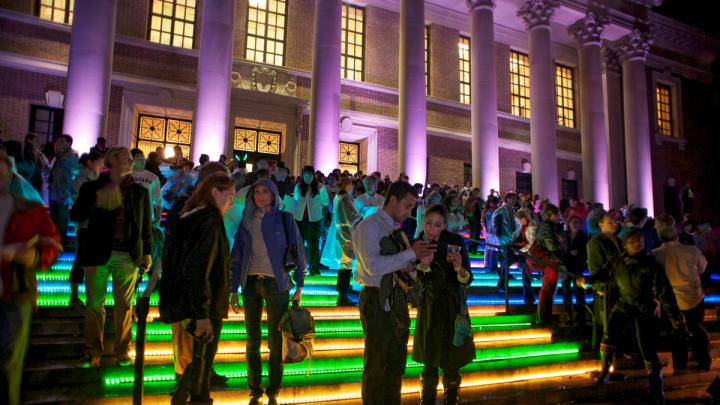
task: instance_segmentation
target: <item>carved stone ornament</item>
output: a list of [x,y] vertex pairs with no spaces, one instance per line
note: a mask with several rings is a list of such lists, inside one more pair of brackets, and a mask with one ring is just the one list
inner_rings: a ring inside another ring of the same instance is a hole
[[520,8],[516,14],[523,19],[528,29],[538,26],[549,26],[552,18],[557,7],[560,7],[560,0],[527,0]]
[[650,30],[642,31],[636,27],[631,33],[620,39],[618,44],[623,60],[630,59],[640,59],[645,60],[649,52],[650,46],[653,41],[653,36]]
[[616,45],[609,42],[605,41],[602,48],[602,54],[604,62],[603,65],[603,70],[606,74],[609,70],[609,72],[620,73],[621,69],[621,60],[620,53]]
[[582,45],[593,43],[599,44],[601,40],[601,36],[605,26],[607,25],[609,21],[607,17],[595,13],[590,11],[581,19],[577,21],[568,28],[568,33]]
[[242,65],[238,71],[231,72],[231,87],[236,88],[293,97],[297,97],[297,82],[295,77],[282,71],[277,71],[271,67],[263,66],[258,66]]
[[469,10],[471,11],[477,8],[488,8],[493,9],[495,6],[495,0],[467,0],[466,2]]

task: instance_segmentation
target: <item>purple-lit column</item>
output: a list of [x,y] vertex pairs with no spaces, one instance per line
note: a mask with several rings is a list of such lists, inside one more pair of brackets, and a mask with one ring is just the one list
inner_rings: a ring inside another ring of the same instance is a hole
[[554,68],[553,64],[550,22],[555,10],[560,4],[560,0],[529,0],[518,10],[518,15],[524,20],[529,32],[530,95],[531,113],[530,125],[531,139],[532,187],[533,192],[554,202],[558,201],[558,191],[559,187],[557,169],[556,132],[556,104],[554,94]]
[[400,28],[399,107],[398,164],[398,170],[407,174],[411,183],[425,184],[427,168],[426,98],[425,75],[424,42],[424,0],[401,0]]
[[310,118],[309,145],[309,158],[315,169],[327,173],[338,167],[340,116],[341,45],[341,31],[342,5],[341,0],[315,0],[315,27]]
[[472,29],[471,54],[471,108],[472,130],[472,176],[473,186],[480,188],[482,195],[487,195],[491,189],[499,190],[499,151],[497,109],[497,97],[495,64],[493,11],[495,4],[495,0],[468,0]]
[[628,203],[647,208],[650,216],[654,215],[650,133],[648,110],[648,97],[646,81],[646,70],[645,61],[650,47],[651,39],[649,33],[635,29],[631,33],[621,39],[619,43],[622,59],[624,115],[625,135],[625,149],[627,176]]
[[618,50],[606,42],[603,48],[604,67],[603,80],[603,91],[605,106],[605,116],[606,138],[609,184],[609,208],[619,208],[627,203],[627,188],[625,164],[625,153],[623,123],[621,69]]
[[117,0],[76,0],[71,35],[68,69],[66,97],[64,113],[63,132],[70,135],[74,138],[73,148],[81,153],[86,152],[94,145],[97,137],[105,135],[110,91],[117,4]]
[[198,162],[201,154],[208,154],[212,160],[218,159],[220,154],[225,154],[228,129],[231,91],[230,86],[233,51],[235,0],[216,0],[203,3],[198,66],[198,76],[196,106],[193,121],[194,131],[193,148],[193,161]]
[[604,26],[607,22],[606,18],[598,16],[592,12],[588,12],[586,16],[578,21],[569,28],[569,33],[579,42],[579,83],[582,163],[583,177],[583,196],[586,201],[601,202],[607,207],[609,202],[608,187],[608,173],[605,134],[602,71],[601,36]]

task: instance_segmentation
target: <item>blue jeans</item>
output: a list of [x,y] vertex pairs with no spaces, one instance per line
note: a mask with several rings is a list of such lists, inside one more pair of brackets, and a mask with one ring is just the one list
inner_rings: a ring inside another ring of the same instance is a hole
[[32,314],[32,301],[31,296],[25,295],[21,297],[14,297],[11,304],[0,303],[0,403],[15,405],[19,404],[24,357],[28,346],[30,326]]
[[248,377],[248,386],[253,397],[260,397],[263,393],[262,383],[261,340],[261,320],[263,304],[267,305],[269,361],[269,383],[265,392],[270,397],[277,396],[281,387],[283,371],[282,354],[282,333],[278,328],[279,322],[288,309],[289,299],[289,291],[279,291],[276,281],[273,277],[249,275],[242,293],[247,337],[246,346],[246,357]]

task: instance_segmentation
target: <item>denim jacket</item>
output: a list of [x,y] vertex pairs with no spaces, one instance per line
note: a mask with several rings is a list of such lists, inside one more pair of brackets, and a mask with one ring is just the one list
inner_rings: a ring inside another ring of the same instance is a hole
[[[231,292],[237,292],[239,287],[244,287],[247,281],[248,269],[253,250],[249,222],[256,209],[253,199],[253,193],[256,185],[263,185],[272,191],[275,195],[275,201],[273,209],[263,216],[261,227],[274,276],[280,291],[289,291],[294,283],[301,288],[304,284],[306,264],[303,243],[298,227],[290,214],[279,210],[279,197],[277,188],[271,180],[261,179],[256,182],[248,192],[243,219],[236,233],[231,255],[231,267],[232,273]],[[288,243],[297,245],[297,252],[296,269],[291,280],[290,274],[285,270],[285,254]],[[283,229],[283,220],[287,229],[287,242],[284,227]]]

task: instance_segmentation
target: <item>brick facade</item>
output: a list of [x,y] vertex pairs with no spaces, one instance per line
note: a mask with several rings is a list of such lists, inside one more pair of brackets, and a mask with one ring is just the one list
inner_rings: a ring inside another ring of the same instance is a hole
[[399,14],[394,12],[376,7],[367,7],[365,14],[365,54],[364,67],[365,71],[364,78],[366,82],[394,88],[398,88],[399,82],[399,32],[397,28],[399,24]]
[[435,24],[430,24],[430,67],[431,71],[430,78],[430,95],[434,97],[455,101],[459,101],[459,91],[460,85],[458,68],[459,64],[458,44],[460,32],[454,29]]
[[290,68],[306,71],[312,71],[314,35],[314,13],[315,6],[313,0],[294,0],[288,1],[287,20],[286,48],[285,53],[286,66]]

